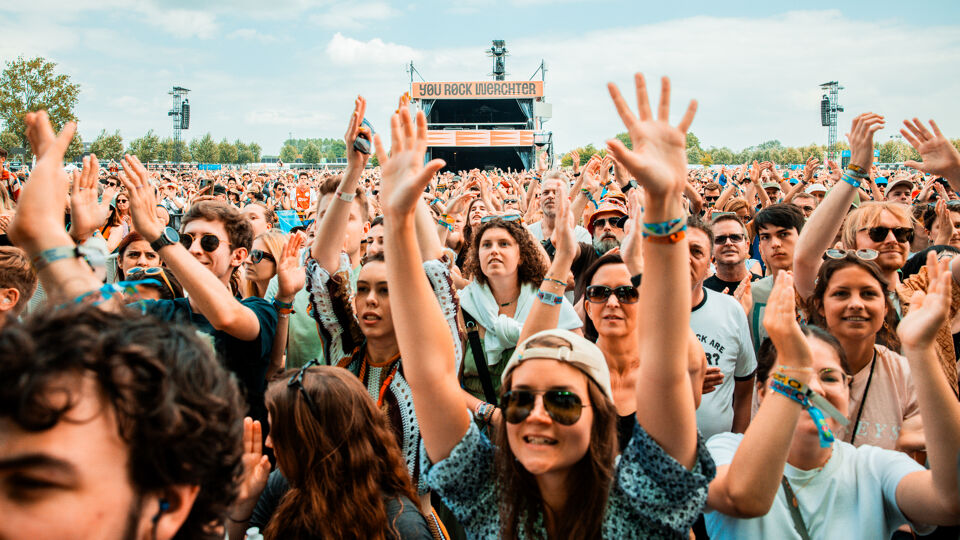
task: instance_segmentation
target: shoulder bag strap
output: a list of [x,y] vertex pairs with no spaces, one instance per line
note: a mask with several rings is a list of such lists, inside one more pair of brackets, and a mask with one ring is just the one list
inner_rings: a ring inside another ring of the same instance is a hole
[[478,326],[475,320],[466,310],[462,310],[471,350],[486,402],[496,405],[497,401],[488,367],[486,361],[485,353],[480,339]]
[[785,477],[782,477],[781,482],[787,498],[787,501],[795,529],[803,540],[810,540],[810,537],[800,512],[798,501],[789,483]]

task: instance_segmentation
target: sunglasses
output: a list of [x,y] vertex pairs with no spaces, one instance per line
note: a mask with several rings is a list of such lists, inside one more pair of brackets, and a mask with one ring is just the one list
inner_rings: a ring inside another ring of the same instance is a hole
[[259,249],[254,249],[249,254],[251,262],[255,264],[260,263],[264,259],[268,260],[275,263],[276,259],[269,253]]
[[315,403],[305,389],[302,382],[305,373],[307,369],[313,366],[319,365],[318,359],[314,358],[308,362],[293,375],[287,384],[288,388],[293,388],[297,389],[304,399],[308,407],[315,418],[320,422],[321,416]]
[[481,218],[481,223],[487,223],[495,220],[510,221],[519,221],[521,218],[521,216],[517,214],[513,214],[511,215],[502,215],[504,216],[497,215],[493,215],[485,216]]
[[[220,238],[213,234],[203,234],[200,239],[200,247],[205,251],[209,253],[217,250],[220,244]],[[180,236],[180,242],[186,249],[190,249],[194,241],[194,235],[190,233],[185,233]]]
[[731,234],[727,235],[719,235],[714,238],[715,245],[724,245],[729,241],[734,244],[742,242],[746,237],[742,234]]
[[593,285],[587,287],[585,293],[587,300],[593,303],[606,303],[611,294],[615,294],[620,303],[628,304],[632,304],[637,302],[639,298],[639,290],[635,287],[626,285],[613,288],[601,285]]
[[862,260],[867,261],[874,261],[878,256],[878,252],[871,249],[852,250],[830,249],[825,252],[826,257],[837,260],[844,259],[849,254],[853,255]]
[[125,199],[117,199],[116,202],[118,204],[124,204],[129,202],[129,200]]
[[127,277],[134,277],[142,275],[149,276],[160,276],[170,292],[173,296],[177,296],[172,286],[168,279],[164,270],[160,267],[153,267],[147,268],[139,267],[135,267],[126,272]]
[[525,390],[506,391],[501,400],[501,405],[507,422],[514,424],[522,423],[532,412],[535,406],[537,395],[543,395],[543,405],[549,417],[559,424],[568,426],[576,423],[581,416],[582,409],[588,406],[583,404],[581,398],[575,393],[562,390],[552,390],[536,392]]
[[503,202],[505,204],[514,204],[520,202],[516,199],[504,199]]
[[704,199],[708,202],[714,202],[718,200],[719,198],[719,196],[704,196]]
[[883,242],[888,236],[890,232],[893,232],[896,241],[901,243],[908,242],[912,242],[914,239],[914,230],[910,227],[898,227],[894,228],[878,226],[859,230],[866,230],[870,239],[875,242]]
[[112,188],[118,187],[119,184],[118,184],[114,182],[109,182],[105,180],[100,180],[100,183],[105,186],[110,187],[114,187]]
[[602,229],[608,224],[614,228],[623,229],[629,217],[626,216],[617,217],[599,218],[593,221],[593,227],[596,229]]

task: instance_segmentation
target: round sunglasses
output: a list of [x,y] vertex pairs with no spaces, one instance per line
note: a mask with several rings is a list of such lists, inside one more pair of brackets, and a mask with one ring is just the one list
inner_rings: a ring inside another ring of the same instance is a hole
[[587,300],[593,303],[606,303],[611,294],[615,294],[620,303],[629,304],[636,303],[639,298],[639,290],[635,287],[626,285],[613,288],[601,285],[593,285],[587,287],[585,293]]
[[[213,234],[203,234],[200,238],[200,246],[204,251],[209,253],[217,250],[221,242],[220,238]],[[195,239],[193,233],[184,233],[180,235],[180,242],[186,249],[190,249]]]
[[543,406],[548,415],[553,421],[566,426],[573,425],[579,420],[583,408],[589,405],[584,405],[580,397],[573,392],[562,390],[532,391],[526,390],[511,390],[502,395],[501,404],[506,421],[512,424],[522,423],[532,412],[535,406],[537,395],[543,395]]
[[275,263],[276,261],[275,257],[269,253],[259,249],[254,249],[249,254],[251,262],[255,264],[259,263],[265,259]]

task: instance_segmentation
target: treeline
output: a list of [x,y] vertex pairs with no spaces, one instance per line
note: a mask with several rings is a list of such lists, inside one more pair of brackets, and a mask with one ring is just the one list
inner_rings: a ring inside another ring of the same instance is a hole
[[[214,141],[210,133],[189,142],[181,141],[177,144],[172,137],[161,138],[151,130],[141,137],[131,140],[126,146],[118,130],[112,133],[103,130],[90,145],[89,151],[96,154],[101,160],[120,160],[124,153],[135,154],[144,162],[189,162],[231,164],[242,164],[260,162],[262,155],[262,148],[256,143],[245,143],[239,140],[231,142],[225,138],[219,142]],[[83,145],[78,133],[66,155],[67,159],[79,159],[83,152]]]
[[289,139],[284,142],[280,152],[280,160],[289,163],[294,162],[299,159],[306,163],[319,163],[324,159],[329,162],[345,157],[346,145],[342,139],[326,138],[312,139],[306,138],[304,139]]

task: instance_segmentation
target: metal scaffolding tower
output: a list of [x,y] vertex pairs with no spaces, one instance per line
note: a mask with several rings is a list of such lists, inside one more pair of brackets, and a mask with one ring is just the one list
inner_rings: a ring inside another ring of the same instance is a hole
[[838,103],[839,90],[845,89],[836,81],[820,84],[820,88],[826,92],[822,97],[821,102],[821,122],[823,126],[828,127],[828,139],[827,150],[829,158],[839,162],[840,160],[839,153],[836,148],[837,138],[837,113],[845,110]]
[[168,112],[168,116],[172,117],[173,125],[174,153],[174,162],[181,162],[181,131],[185,129],[189,129],[190,109],[189,103],[185,96],[191,90],[176,85],[168,94],[172,96],[172,108]]
[[506,73],[505,68],[505,58],[508,54],[505,44],[505,40],[493,40],[491,48],[487,50],[487,55],[493,57],[493,72],[490,74],[494,76],[494,80],[501,81],[505,80]]

